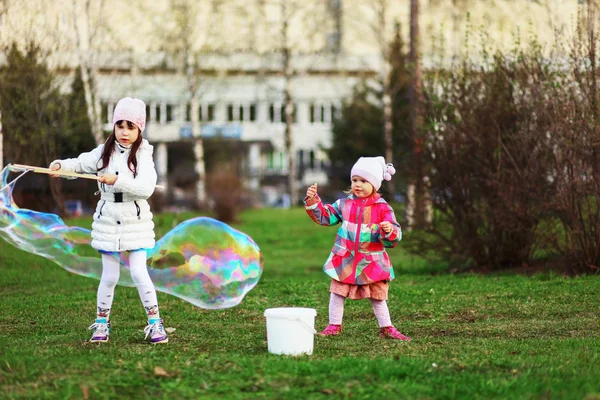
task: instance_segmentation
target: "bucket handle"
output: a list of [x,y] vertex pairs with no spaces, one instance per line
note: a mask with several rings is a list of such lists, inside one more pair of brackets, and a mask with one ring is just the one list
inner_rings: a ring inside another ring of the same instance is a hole
[[275,318],[284,319],[292,321],[298,321],[302,323],[302,325],[314,335],[317,333],[315,329],[307,324],[305,321],[300,318],[296,317],[294,318],[288,317],[274,316],[270,316],[270,318]]

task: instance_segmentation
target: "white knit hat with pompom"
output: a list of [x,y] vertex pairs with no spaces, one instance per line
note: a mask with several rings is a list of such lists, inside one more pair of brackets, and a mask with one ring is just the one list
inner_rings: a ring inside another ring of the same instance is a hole
[[396,171],[391,163],[386,163],[384,157],[379,156],[377,157],[360,157],[358,161],[354,165],[351,171],[350,177],[359,176],[372,184],[376,191],[380,189],[383,180],[390,181],[392,176]]

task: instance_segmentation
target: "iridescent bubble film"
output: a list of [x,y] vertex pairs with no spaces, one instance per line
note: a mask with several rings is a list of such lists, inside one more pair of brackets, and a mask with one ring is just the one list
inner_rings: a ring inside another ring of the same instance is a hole
[[[219,309],[232,307],[240,303],[246,294],[257,284],[262,272],[263,259],[259,247],[249,236],[219,221],[206,217],[199,217],[182,222],[157,241],[153,249],[148,250],[148,271],[157,290],[173,295],[202,308],[209,309]],[[39,255],[53,261],[64,269],[79,275],[100,279],[102,271],[101,255],[91,247],[91,231],[84,228],[67,226],[58,215],[18,208],[12,197],[13,187],[22,174],[9,183],[10,165],[2,171],[0,185],[0,237],[9,243],[25,251]],[[128,253],[120,253],[121,263],[120,285],[135,286],[129,274]]]

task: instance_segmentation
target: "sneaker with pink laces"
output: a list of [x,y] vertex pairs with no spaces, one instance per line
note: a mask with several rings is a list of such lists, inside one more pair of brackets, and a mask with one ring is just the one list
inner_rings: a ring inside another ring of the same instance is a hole
[[317,335],[322,336],[336,336],[341,334],[342,330],[342,326],[338,325],[330,324],[326,329],[318,333]]
[[393,326],[389,326],[385,327],[381,327],[380,330],[380,337],[385,338],[389,338],[401,340],[405,341],[409,341],[412,339],[411,338],[405,335],[400,332]]

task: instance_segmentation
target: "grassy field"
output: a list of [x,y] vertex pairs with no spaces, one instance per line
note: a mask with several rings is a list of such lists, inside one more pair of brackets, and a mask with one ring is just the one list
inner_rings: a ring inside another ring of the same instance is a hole
[[[315,337],[314,355],[297,357],[278,356],[267,353],[264,310],[271,307],[296,306],[317,309],[317,329],[326,327],[329,280],[320,270],[333,242],[335,228],[318,227],[300,209],[292,210],[258,210],[245,213],[235,227],[251,235],[263,250],[265,261],[263,278],[238,307],[224,310],[201,310],[174,297],[159,293],[161,313],[168,327],[176,328],[167,345],[153,346],[143,343],[144,314],[136,289],[118,287],[111,317],[113,323],[110,343],[92,345],[87,327],[93,322],[97,281],[71,274],[45,259],[25,253],[0,240],[0,398],[71,399],[131,398],[310,399],[345,398],[360,399],[387,398],[446,399],[464,398],[499,399],[600,399],[600,276],[565,277],[547,274],[530,277],[507,275],[446,274],[403,251],[401,244],[390,252],[398,277],[391,284],[389,305],[394,323],[414,340],[408,343],[378,338],[377,322],[367,301],[346,302],[343,336],[328,338]],[[157,215],[158,237],[192,214]],[[69,221],[69,225],[90,226],[89,218]]]

